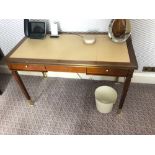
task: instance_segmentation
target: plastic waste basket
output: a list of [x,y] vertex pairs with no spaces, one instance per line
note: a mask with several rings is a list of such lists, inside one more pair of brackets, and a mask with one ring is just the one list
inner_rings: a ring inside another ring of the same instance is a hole
[[95,98],[97,110],[102,113],[108,113],[112,111],[113,106],[115,103],[117,99],[117,94],[116,90],[111,87],[107,86],[102,86],[98,87],[95,91]]

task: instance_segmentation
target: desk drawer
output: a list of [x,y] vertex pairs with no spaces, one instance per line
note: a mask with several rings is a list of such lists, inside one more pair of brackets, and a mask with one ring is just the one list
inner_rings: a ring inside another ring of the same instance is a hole
[[65,72],[74,72],[77,73],[75,72],[80,73],[86,73],[86,67],[74,66],[62,66],[48,65],[47,67],[46,65],[46,70],[49,71]]
[[87,74],[98,75],[102,75],[117,76],[127,76],[128,72],[128,70],[119,69],[115,69],[106,67],[87,67],[87,73],[86,71]]
[[46,71],[45,66],[43,65],[27,64],[11,64],[9,65],[10,69],[15,70],[31,71]]

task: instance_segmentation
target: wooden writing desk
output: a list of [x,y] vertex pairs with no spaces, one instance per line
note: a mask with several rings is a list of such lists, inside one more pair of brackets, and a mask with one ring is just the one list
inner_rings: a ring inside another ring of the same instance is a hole
[[128,39],[127,42],[122,44],[114,43],[110,40],[106,34],[94,34],[96,38],[96,43],[92,45],[88,45],[84,44],[81,36],[74,34],[61,34],[59,38],[51,38],[48,36],[43,40],[24,38],[7,56],[7,62],[8,66],[19,85],[25,96],[31,102],[31,98],[26,89],[17,71],[33,71],[46,72],[50,71],[69,72],[83,73],[95,75],[102,75],[122,77],[126,77],[124,84],[123,90],[119,106],[119,111],[122,109],[125,98],[129,87],[134,70],[137,68],[137,63],[132,44],[131,38]]

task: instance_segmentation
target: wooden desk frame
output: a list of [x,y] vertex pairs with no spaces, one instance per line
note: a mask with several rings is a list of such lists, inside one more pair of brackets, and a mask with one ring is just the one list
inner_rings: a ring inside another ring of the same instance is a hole
[[23,43],[26,38],[23,38],[12,50],[6,57],[6,60],[9,68],[12,72],[12,74],[19,85],[21,89],[27,100],[29,100],[31,105],[32,105],[31,98],[29,94],[26,89],[26,88],[21,79],[18,73],[18,71],[33,71],[42,72],[44,73],[49,71],[68,72],[84,73],[94,75],[103,75],[121,77],[125,77],[126,79],[124,83],[123,89],[120,101],[119,106],[118,112],[120,113],[124,103],[127,93],[133,74],[134,70],[138,68],[138,66],[133,47],[131,37],[126,41],[130,60],[130,63],[126,63],[108,62],[102,62],[76,61],[56,60],[33,59],[14,58],[10,58],[10,55]]

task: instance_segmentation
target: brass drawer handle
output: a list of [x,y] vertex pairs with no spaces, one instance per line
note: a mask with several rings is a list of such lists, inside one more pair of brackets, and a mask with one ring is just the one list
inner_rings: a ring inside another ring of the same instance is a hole
[[106,72],[109,72],[109,69],[106,69]]
[[28,68],[28,65],[25,65],[25,68]]

